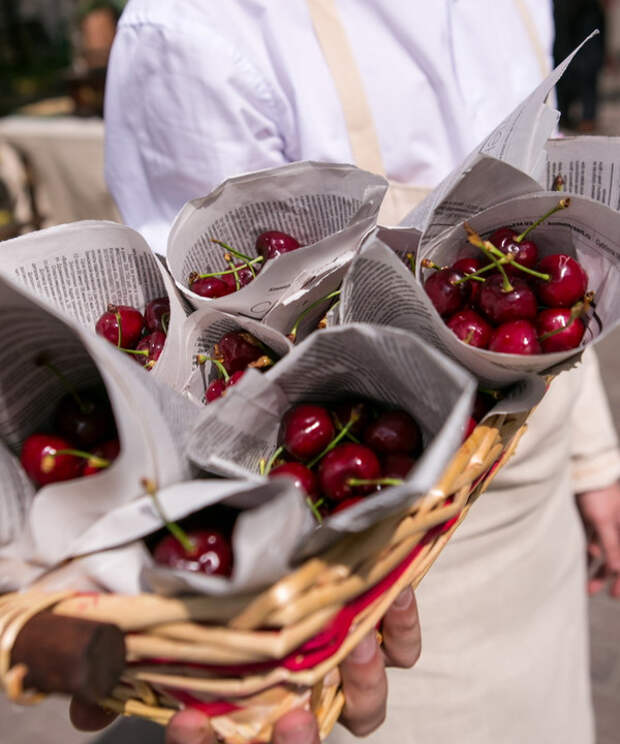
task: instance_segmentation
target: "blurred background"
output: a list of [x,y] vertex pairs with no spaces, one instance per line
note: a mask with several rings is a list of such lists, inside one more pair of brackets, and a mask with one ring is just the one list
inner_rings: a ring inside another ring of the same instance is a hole
[[[0,0],[0,241],[36,229],[79,219],[120,219],[106,188],[103,175],[103,101],[107,60],[124,0]],[[584,50],[562,80],[557,91],[563,135],[590,134],[620,137],[620,0],[555,0],[556,32],[555,55],[559,62],[593,29],[601,29],[601,35]],[[598,744],[620,744],[620,603],[602,595],[591,600],[592,676],[597,717]],[[36,710],[12,708],[0,694],[0,719],[4,723],[2,741],[8,744],[29,744],[34,740],[51,744],[82,744],[98,737],[76,732],[69,726],[66,701],[48,700]],[[620,431],[620,332],[598,346],[616,424]],[[128,721],[99,736],[97,744],[163,743],[160,730]]]

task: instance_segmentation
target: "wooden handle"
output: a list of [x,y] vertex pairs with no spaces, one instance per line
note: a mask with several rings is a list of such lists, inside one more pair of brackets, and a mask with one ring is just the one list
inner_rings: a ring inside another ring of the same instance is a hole
[[24,664],[29,671],[24,681],[24,687],[44,693],[59,693],[77,695],[85,700],[96,701],[109,695],[118,682],[125,666],[125,644],[123,634],[119,628],[112,624],[53,614],[49,610],[36,615],[25,624],[16,639],[11,654],[11,665]]

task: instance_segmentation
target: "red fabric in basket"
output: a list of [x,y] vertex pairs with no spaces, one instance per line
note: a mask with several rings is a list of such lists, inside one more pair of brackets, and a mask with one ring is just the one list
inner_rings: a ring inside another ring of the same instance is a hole
[[200,700],[187,692],[175,689],[166,689],[167,694],[173,697],[183,704],[185,707],[197,710],[212,718],[241,710],[242,708],[227,701],[221,700],[206,702]]

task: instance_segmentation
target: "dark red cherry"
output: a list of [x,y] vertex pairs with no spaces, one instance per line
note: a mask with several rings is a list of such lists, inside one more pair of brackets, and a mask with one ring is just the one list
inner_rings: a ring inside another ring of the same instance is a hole
[[213,401],[222,396],[225,391],[227,386],[226,382],[223,378],[219,378],[212,381],[208,386],[205,393],[206,402],[208,403]]
[[300,247],[299,242],[293,237],[285,232],[273,231],[267,231],[258,236],[255,246],[256,252],[266,260],[272,259],[284,254],[295,250]]
[[114,419],[109,403],[94,391],[85,391],[77,393],[77,398],[70,394],[63,396],[57,406],[53,418],[53,430],[70,441],[77,447],[88,450],[93,446],[107,437],[114,429]]
[[334,437],[335,433],[333,422],[328,410],[322,406],[311,404],[299,404],[288,410],[285,414],[282,421],[281,438],[282,444],[290,455],[301,460],[308,460],[321,453]]
[[492,330],[492,326],[480,315],[472,309],[464,308],[456,313],[448,319],[447,325],[455,334],[460,340],[471,346],[478,348],[487,348],[490,338]]
[[498,325],[519,319],[534,320],[538,309],[538,304],[534,292],[527,282],[517,277],[511,277],[510,282],[513,287],[512,291],[506,292],[503,286],[503,277],[499,274],[489,277],[481,288],[478,303],[480,309],[493,324]]
[[162,331],[166,333],[169,326],[170,314],[170,299],[166,296],[153,299],[146,304],[144,315],[146,327],[149,331]]
[[187,536],[193,545],[193,551],[187,551],[179,541],[172,535],[165,536],[156,546],[154,552],[154,558],[157,563],[177,569],[212,575],[230,576],[232,572],[233,555],[230,543],[226,537],[216,530],[202,529],[187,532]]
[[463,439],[463,441],[467,440],[471,434],[472,434],[478,423],[474,417],[470,416],[467,423],[465,433]]
[[386,478],[405,479],[416,463],[416,460],[408,455],[401,453],[391,453],[382,458],[381,465],[381,477]]
[[422,450],[422,434],[416,421],[406,412],[402,410],[395,410],[381,413],[378,418],[369,424],[364,431],[363,440],[365,444],[378,454],[400,453],[417,454]]
[[247,370],[238,370],[232,374],[226,384],[227,389],[228,388],[237,384],[242,378]]
[[342,429],[350,420],[354,412],[357,417],[356,421],[352,424],[349,430],[354,437],[361,437],[370,417],[370,409],[369,404],[364,401],[353,400],[348,402],[337,403],[331,406],[332,415],[336,426],[336,431]]
[[232,289],[222,278],[216,277],[206,277],[202,278],[198,278],[191,282],[189,287],[191,291],[203,297],[210,298],[218,298],[229,294],[234,291],[234,286]]
[[[113,439],[103,443],[93,450],[92,454],[97,458],[101,458],[111,464],[118,456],[120,452],[120,443],[118,439]],[[99,473],[110,465],[103,465],[95,459],[87,459],[82,474],[84,476],[90,476]]]
[[538,341],[536,329],[532,323],[527,320],[515,320],[503,324],[493,331],[489,347],[491,351],[504,353],[526,355],[539,354],[543,352]]
[[234,331],[226,334],[218,342],[217,347],[222,363],[229,374],[232,374],[237,371],[246,369],[250,364],[258,359],[265,354],[264,349],[258,340],[248,332],[242,331]]
[[363,500],[364,497],[358,496],[360,497],[353,497],[347,498],[341,501],[336,503],[330,511],[331,515],[348,509]]
[[55,454],[59,450],[68,450],[73,448],[70,442],[60,437],[46,434],[33,434],[26,439],[22,446],[20,458],[23,467],[28,476],[39,486],[72,479],[80,476],[84,463],[84,459],[74,455],[62,454]]
[[[579,347],[586,329],[582,320],[578,317],[571,320],[571,308],[555,308],[542,310],[538,315],[536,321],[536,327],[543,353],[566,351]],[[545,338],[545,335],[550,333],[554,334]]]
[[[452,269],[463,275],[475,273],[485,265],[479,258],[473,257],[466,257],[458,260],[452,265]],[[467,297],[467,301],[472,303],[476,302],[482,283],[475,280],[469,280],[463,283],[466,289]]]
[[525,239],[518,241],[517,240],[519,234],[513,230],[505,227],[495,231],[488,240],[504,253],[512,255],[517,263],[528,268],[534,268],[538,259],[538,249],[536,245],[533,241]]
[[[234,266],[239,269],[236,274],[241,288],[253,281],[254,275],[245,263],[235,263]],[[231,292],[237,291],[237,286],[234,273],[228,273],[221,276],[222,281],[226,284]],[[259,263],[254,265],[254,271],[257,275],[262,265]]]
[[130,355],[140,364],[149,370],[152,369],[162,353],[166,340],[166,335],[163,331],[157,330],[145,336],[140,340],[136,346],[136,350],[143,351],[147,351],[148,355]]
[[298,488],[305,492],[305,494],[314,500],[318,498],[319,492],[317,478],[313,471],[301,463],[295,462],[286,462],[272,469],[268,475],[269,478],[286,477],[292,478]]
[[424,286],[428,295],[439,314],[443,316],[448,316],[453,314],[463,307],[468,298],[469,291],[466,285],[471,281],[456,284],[455,282],[463,278],[461,273],[448,268],[434,271],[426,280]]
[[381,469],[379,460],[373,451],[367,447],[353,443],[345,443],[337,446],[320,461],[318,474],[321,491],[329,498],[335,501],[340,501],[353,496],[362,496],[377,489],[375,485],[350,485],[349,479],[375,480],[381,476]]
[[486,414],[496,405],[497,401],[492,395],[478,391],[475,398],[472,413],[473,418],[478,422],[483,419]]
[[536,280],[536,292],[541,303],[553,308],[562,307],[570,307],[581,299],[587,290],[588,278],[587,273],[576,260],[565,254],[555,254],[544,257],[537,266],[537,271],[550,275],[550,281]]
[[[101,315],[96,324],[95,329],[97,333],[116,346],[133,349],[141,337],[145,321],[141,313],[133,307],[124,305],[109,305],[107,311]],[[119,332],[119,320],[120,322],[120,335]]]

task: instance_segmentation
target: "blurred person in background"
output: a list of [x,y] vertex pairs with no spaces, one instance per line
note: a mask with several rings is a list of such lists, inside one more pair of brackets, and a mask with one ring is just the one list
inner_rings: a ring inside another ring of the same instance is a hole
[[[130,0],[119,26],[111,58],[106,107],[108,184],[127,224],[141,231],[155,251],[165,255],[167,231],[177,211],[187,200],[207,194],[224,180],[241,173],[305,159],[352,163],[387,176],[392,184],[382,222],[392,225],[445,176],[538,85],[550,69],[553,34],[552,0],[417,0],[403,5],[402,0],[233,0],[215,5],[199,0]],[[412,671],[390,671],[387,721],[368,740],[374,744],[498,744],[592,744],[593,730],[589,675],[584,522],[588,528],[589,549],[601,562],[601,575],[589,586],[594,591],[612,579],[611,591],[620,597],[620,454],[593,353],[585,354],[582,366],[557,378],[533,416],[516,454],[465,520],[417,591],[424,641],[421,659]],[[344,729],[336,729],[328,741],[338,743],[350,740]]]

